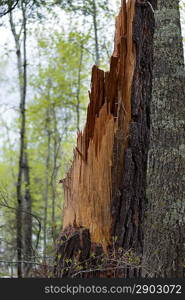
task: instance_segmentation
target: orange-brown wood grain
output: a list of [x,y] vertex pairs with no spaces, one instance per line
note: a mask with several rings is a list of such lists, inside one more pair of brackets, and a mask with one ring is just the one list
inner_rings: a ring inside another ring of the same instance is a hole
[[89,229],[92,242],[99,243],[105,248],[110,244],[112,220],[111,212],[112,190],[112,180],[113,148],[116,134],[118,130],[123,130],[123,148],[127,145],[128,130],[131,119],[131,90],[135,65],[135,51],[132,36],[132,30],[135,7],[135,0],[131,0],[127,1],[123,0],[119,15],[116,21],[115,46],[110,65],[110,71],[105,73],[96,66],[93,67],[92,74],[92,85],[90,95],[90,102],[88,107],[86,124],[84,130],[78,134],[77,141],[77,147],[74,151],[74,159],[71,167],[63,183],[65,197],[63,223],[64,228],[71,226],[78,227],[82,226]]

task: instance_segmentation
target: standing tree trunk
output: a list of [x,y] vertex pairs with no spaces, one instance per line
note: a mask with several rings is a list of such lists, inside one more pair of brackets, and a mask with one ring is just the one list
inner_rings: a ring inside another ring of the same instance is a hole
[[[20,147],[19,162],[19,166],[17,184],[17,212],[16,216],[17,238],[17,258],[18,262],[17,267],[17,272],[18,278],[22,277],[22,262],[21,264],[22,258],[23,245],[22,234],[22,220],[22,195],[21,191],[22,181],[22,167],[23,147],[23,138],[21,133],[20,136]],[[13,16],[11,11],[10,14],[10,24],[12,33],[14,37],[16,49],[17,61],[17,66],[19,79],[20,99],[21,97],[20,105],[22,101],[22,93],[23,95],[22,88],[22,62],[20,46],[20,34],[17,34],[16,31],[15,25],[13,21]],[[20,106],[20,112],[21,110],[21,104]]]
[[[26,49],[27,35],[27,14],[26,16],[27,9],[27,5],[26,1],[21,1],[21,5],[23,25],[23,91],[21,107],[22,107],[21,113],[22,115],[22,125],[23,145],[24,143],[23,149],[23,153],[24,179],[25,186],[24,193],[24,202],[23,209],[24,207],[23,220],[23,240],[24,260],[29,262],[32,258],[32,205],[32,201],[30,191],[30,176],[28,158],[27,148],[26,131],[26,105],[27,83],[27,53]],[[28,277],[31,266],[31,264],[24,263],[24,277]]]
[[83,40],[81,40],[80,49],[80,57],[79,62],[78,75],[77,86],[76,101],[77,99],[76,108],[77,125],[77,133],[80,129],[80,99],[81,83],[81,76],[83,60],[83,50],[84,52],[83,45]]
[[[21,4],[22,21],[21,28],[19,33],[16,32],[16,26],[14,22],[12,10],[10,13],[10,24],[12,33],[15,41],[17,60],[17,65],[19,82],[20,96],[20,120],[21,118],[20,127],[20,146],[19,163],[17,185],[17,214],[16,218],[17,222],[17,261],[18,259],[17,271],[18,277],[28,276],[31,265],[26,263],[22,266],[21,260],[28,261],[32,258],[32,218],[31,209],[32,207],[30,191],[30,182],[29,169],[27,149],[26,132],[26,104],[27,82],[27,57],[26,52],[27,26],[27,18],[26,13],[27,5],[25,1],[21,1],[20,6]],[[21,30],[23,30],[23,46],[21,51]]]
[[53,145],[53,168],[51,176],[51,186],[52,204],[52,212],[51,217],[52,231],[52,235],[53,241],[55,244],[56,236],[56,218],[55,214],[56,198],[56,183],[57,177],[58,167],[57,163],[60,146],[61,141],[58,133],[57,122],[57,120],[55,108],[55,104],[53,104],[52,109],[52,116],[54,124],[54,128]]
[[53,161],[52,170],[50,186],[51,184],[51,189],[52,205],[51,203],[52,209],[51,218],[52,230],[52,234],[53,242],[55,243],[57,237],[56,234],[56,193],[57,183],[56,185],[57,180],[57,176],[60,165],[59,161],[61,160],[60,154],[61,148],[61,143],[62,137],[59,132],[58,127],[58,126],[55,103],[53,103],[51,109],[51,114],[53,122],[53,137],[52,135],[53,141]]
[[[58,242],[55,270],[55,276],[84,276],[88,277],[99,276],[107,276],[134,277],[142,275],[139,267],[128,268],[124,260],[121,266],[114,265],[117,260],[116,251],[129,251],[129,255],[136,258],[138,263],[143,253],[143,232],[144,210],[146,203],[146,183],[147,155],[149,143],[150,111],[150,105],[152,90],[153,46],[154,16],[152,8],[156,1],[145,2],[130,0],[122,2],[122,6],[116,23],[115,46],[113,55],[110,64],[110,72],[102,72],[97,66],[93,66],[90,99],[87,115],[87,121],[83,132],[78,134],[77,145],[72,166],[63,183],[65,196],[63,225],[64,229]],[[103,256],[110,257],[109,264],[105,265],[99,258]]]
[[185,89],[184,68],[183,49],[180,22],[178,0],[158,0],[158,7],[155,13],[156,19],[156,26],[154,40],[154,57],[153,80],[153,95],[151,105],[151,123],[150,146],[148,161],[147,190],[148,208],[146,216],[145,229],[144,256],[144,263],[148,265],[152,277],[185,277],[185,228],[185,182],[184,178],[185,170],[185,110],[184,95]]
[[94,30],[95,46],[95,50],[96,58],[95,63],[98,67],[99,66],[100,60],[99,45],[98,36],[98,32],[97,17],[97,13],[96,0],[93,0],[92,3],[92,10],[93,24]]
[[[47,144],[46,158],[45,179],[44,200],[44,215],[43,234],[43,258],[45,262],[46,260],[46,256],[47,240],[47,230],[48,212],[48,207],[49,189],[49,180],[50,164],[51,146],[51,124],[50,117],[51,119],[50,112],[50,103],[49,103],[46,109],[45,129],[46,130]],[[50,101],[50,95],[48,95],[48,101]]]

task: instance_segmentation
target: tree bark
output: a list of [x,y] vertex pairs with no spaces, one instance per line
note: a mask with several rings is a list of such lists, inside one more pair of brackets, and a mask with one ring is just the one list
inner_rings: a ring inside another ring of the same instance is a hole
[[151,105],[151,121],[150,146],[148,160],[147,189],[148,208],[146,214],[145,228],[144,255],[143,262],[148,265],[151,277],[161,277],[176,278],[185,276],[185,205],[184,201],[185,183],[184,177],[185,171],[185,144],[184,140],[185,120],[185,116],[184,93],[185,89],[183,49],[181,32],[178,0],[165,1],[158,0],[158,6],[155,13],[156,21],[156,26],[154,40],[153,94]]

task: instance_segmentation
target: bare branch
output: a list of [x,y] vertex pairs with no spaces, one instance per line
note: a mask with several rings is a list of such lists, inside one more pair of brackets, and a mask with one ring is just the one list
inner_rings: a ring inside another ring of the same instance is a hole
[[19,1],[20,0],[16,0],[16,1],[12,7],[10,4],[10,2],[9,4],[7,0],[7,2],[8,10],[6,12],[0,13],[0,17],[2,17],[6,15],[11,12],[12,12],[12,11],[17,5]]

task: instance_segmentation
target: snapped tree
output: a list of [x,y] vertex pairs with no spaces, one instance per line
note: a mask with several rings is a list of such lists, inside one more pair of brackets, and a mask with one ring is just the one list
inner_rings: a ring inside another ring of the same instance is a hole
[[110,64],[110,72],[105,72],[94,66],[92,70],[92,77],[90,97],[85,128],[78,134],[73,163],[63,183],[65,197],[63,223],[63,230],[58,240],[54,272],[55,277],[139,277],[143,276],[156,277],[184,277],[185,242],[184,229],[185,216],[183,198],[185,188],[183,179],[185,166],[184,139],[184,128],[185,112],[183,103],[184,81],[184,70],[183,53],[179,14],[178,0],[152,0],[148,1],[134,0],[123,1],[116,23],[115,45]]

